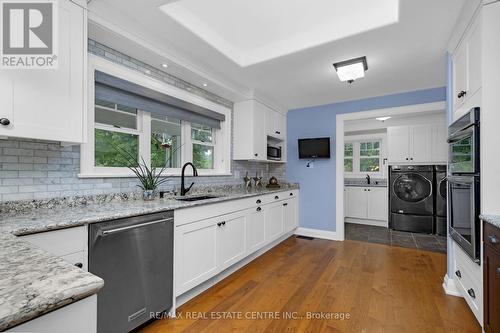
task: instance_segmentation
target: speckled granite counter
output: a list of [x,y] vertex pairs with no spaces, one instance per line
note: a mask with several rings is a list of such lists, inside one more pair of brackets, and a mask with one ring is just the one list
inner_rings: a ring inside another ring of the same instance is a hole
[[480,218],[484,221],[497,227],[498,228],[500,228],[500,216],[498,215],[490,215],[486,214],[484,215],[480,215]]
[[0,233],[0,331],[4,330],[39,316],[48,312],[79,300],[96,293],[103,287],[104,283],[102,279],[76,267],[59,258],[53,256],[31,244],[7,233]]
[[176,200],[172,197],[147,202],[142,200],[124,200],[99,203],[68,205],[59,204],[33,209],[13,209],[1,212],[0,217],[0,331],[4,330],[96,293],[104,286],[104,280],[53,256],[16,236],[78,226],[120,218],[214,203],[294,189],[299,189],[296,184],[288,184],[279,189],[246,190],[239,188],[226,189],[209,192],[218,198],[189,202]]

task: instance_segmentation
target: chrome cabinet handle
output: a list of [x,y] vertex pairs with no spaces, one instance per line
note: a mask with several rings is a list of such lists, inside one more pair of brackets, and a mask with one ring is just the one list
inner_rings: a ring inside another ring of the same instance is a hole
[[460,278],[462,277],[460,270],[456,270],[458,271],[455,271],[455,275]]
[[494,244],[498,244],[499,242],[497,238],[495,237],[497,236],[491,235],[488,236],[490,243]]
[[473,298],[476,298],[475,292],[474,292],[473,288],[469,289],[467,291],[469,295]]
[[171,218],[166,218],[168,219],[163,219],[155,221],[148,222],[140,224],[119,228],[108,230],[101,230],[98,232],[98,236],[106,236],[112,234],[129,230],[143,227],[166,222],[171,222],[175,219]]

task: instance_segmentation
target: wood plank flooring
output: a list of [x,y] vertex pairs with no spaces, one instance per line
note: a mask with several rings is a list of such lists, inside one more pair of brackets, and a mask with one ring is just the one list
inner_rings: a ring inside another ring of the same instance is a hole
[[[480,327],[463,299],[445,295],[441,286],[446,267],[446,256],[439,253],[353,241],[337,242],[317,239],[308,240],[291,237],[279,245],[178,309],[179,318],[158,320],[141,329],[141,333],[194,332],[361,332],[481,332]],[[308,319],[308,312],[319,317],[318,319]]]

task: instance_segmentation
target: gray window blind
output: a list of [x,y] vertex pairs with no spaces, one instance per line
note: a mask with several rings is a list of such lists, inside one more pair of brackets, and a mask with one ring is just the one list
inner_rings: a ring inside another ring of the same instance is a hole
[[149,112],[154,115],[171,117],[185,121],[205,125],[214,128],[220,128],[220,122],[225,120],[225,115],[216,112],[185,101],[142,86],[120,78],[99,71],[95,71],[95,98],[132,107]]

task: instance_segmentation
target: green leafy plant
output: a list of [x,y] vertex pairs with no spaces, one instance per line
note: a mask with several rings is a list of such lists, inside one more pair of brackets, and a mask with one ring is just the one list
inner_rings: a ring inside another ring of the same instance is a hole
[[[138,158],[125,149],[119,145],[113,146],[123,160],[126,167],[134,173],[141,184],[136,186],[138,186],[144,191],[156,190],[160,185],[164,183],[170,179],[170,177],[162,176],[162,174],[166,169],[169,164],[167,161],[163,167],[148,166],[142,156],[138,162]],[[174,148],[174,152],[181,148],[179,147],[175,149]]]

